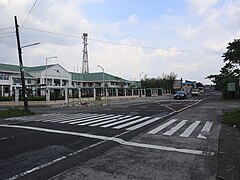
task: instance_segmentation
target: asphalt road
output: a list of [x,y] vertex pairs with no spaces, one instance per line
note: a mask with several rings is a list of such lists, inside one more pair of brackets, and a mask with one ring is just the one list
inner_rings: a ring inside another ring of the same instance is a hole
[[[215,118],[219,115],[219,110],[209,106],[207,102],[212,100],[211,95],[207,93],[198,97],[190,97],[186,100],[173,100],[172,96],[167,97],[143,98],[135,100],[117,101],[111,102],[105,106],[77,107],[56,107],[32,109],[38,115],[0,120],[0,179],[16,179],[20,178],[25,179],[47,179],[57,174],[56,179],[97,179],[131,179],[213,179],[215,175],[215,153],[217,149],[217,138],[220,130],[219,119]],[[70,168],[74,168],[69,171],[63,172]]]

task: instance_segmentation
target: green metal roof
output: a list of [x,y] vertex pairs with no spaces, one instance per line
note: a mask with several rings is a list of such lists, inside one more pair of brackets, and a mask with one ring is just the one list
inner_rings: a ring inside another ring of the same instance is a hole
[[[0,70],[3,71],[10,71],[19,72],[20,70],[19,65],[13,65],[0,63]],[[29,67],[25,66],[23,67],[25,72],[41,71],[45,70],[46,68],[46,67],[44,64],[43,66],[39,66]],[[48,68],[53,66],[57,64],[50,64],[52,65],[47,65]]]
[[[103,81],[103,72],[92,73],[88,73],[86,74],[70,72],[72,76],[72,80],[82,81],[87,82],[85,81],[94,82],[99,81]],[[104,74],[104,80],[107,81],[120,81],[118,82],[122,81],[126,82],[128,81],[117,76],[112,75],[105,73]]]
[[[38,71],[42,71],[46,69],[46,65],[42,65],[44,66],[40,66],[28,67],[24,67],[25,69],[25,71],[29,72]],[[50,64],[52,65],[47,65],[47,68],[51,67],[57,64]]]
[[20,71],[19,66],[15,65],[4,64],[0,63],[0,70],[3,71],[12,71],[17,72],[15,71],[19,72]]
[[[83,74],[81,73],[69,72],[72,76],[72,80],[75,80],[87,82],[93,82],[102,81],[103,79],[103,72],[91,73]],[[19,73],[20,73],[19,65],[13,65],[0,63],[0,71],[10,71],[18,74]],[[23,67],[25,72],[26,77],[33,77],[27,72],[32,72],[36,71],[36,72],[45,70],[47,66],[43,65],[42,66],[38,66],[30,67],[25,66]],[[104,78],[106,81],[125,82],[131,82],[127,80],[107,73],[104,73]],[[50,64],[52,65],[47,65],[48,68],[59,64]],[[19,75],[20,77],[20,74]]]

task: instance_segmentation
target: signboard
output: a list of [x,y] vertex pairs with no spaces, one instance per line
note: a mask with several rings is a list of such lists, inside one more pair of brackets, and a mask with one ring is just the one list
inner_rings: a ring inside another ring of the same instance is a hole
[[227,86],[227,90],[230,91],[236,91],[236,83],[228,83]]

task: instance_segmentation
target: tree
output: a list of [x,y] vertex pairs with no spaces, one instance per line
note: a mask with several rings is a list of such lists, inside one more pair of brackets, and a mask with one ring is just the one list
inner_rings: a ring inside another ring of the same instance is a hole
[[[221,68],[220,73],[221,74],[215,75],[210,75],[205,78],[207,78],[211,80],[212,82],[216,83],[216,89],[221,90],[222,90],[223,97],[226,98],[227,96],[227,83],[231,82],[235,82],[239,88],[240,69],[239,71],[240,61],[240,39],[236,39],[232,42],[228,43],[227,50],[227,52],[223,53],[222,57],[224,58],[223,61],[225,63],[224,67]],[[239,89],[238,92],[239,94]]]
[[174,82],[177,77],[177,76],[178,75],[173,72],[169,73],[171,74],[164,74],[163,72],[162,76],[160,76],[157,78],[150,78],[143,81],[142,82],[142,87],[147,88],[162,88],[170,90],[173,90],[173,86]]

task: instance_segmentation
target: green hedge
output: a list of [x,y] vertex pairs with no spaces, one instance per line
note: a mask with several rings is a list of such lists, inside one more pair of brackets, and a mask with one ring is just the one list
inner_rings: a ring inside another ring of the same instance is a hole
[[14,101],[14,97],[0,97],[0,101]]
[[[46,97],[45,99],[45,96],[29,96],[28,99],[28,101],[45,101]],[[21,95],[19,98],[20,101],[23,101],[23,97]]]

